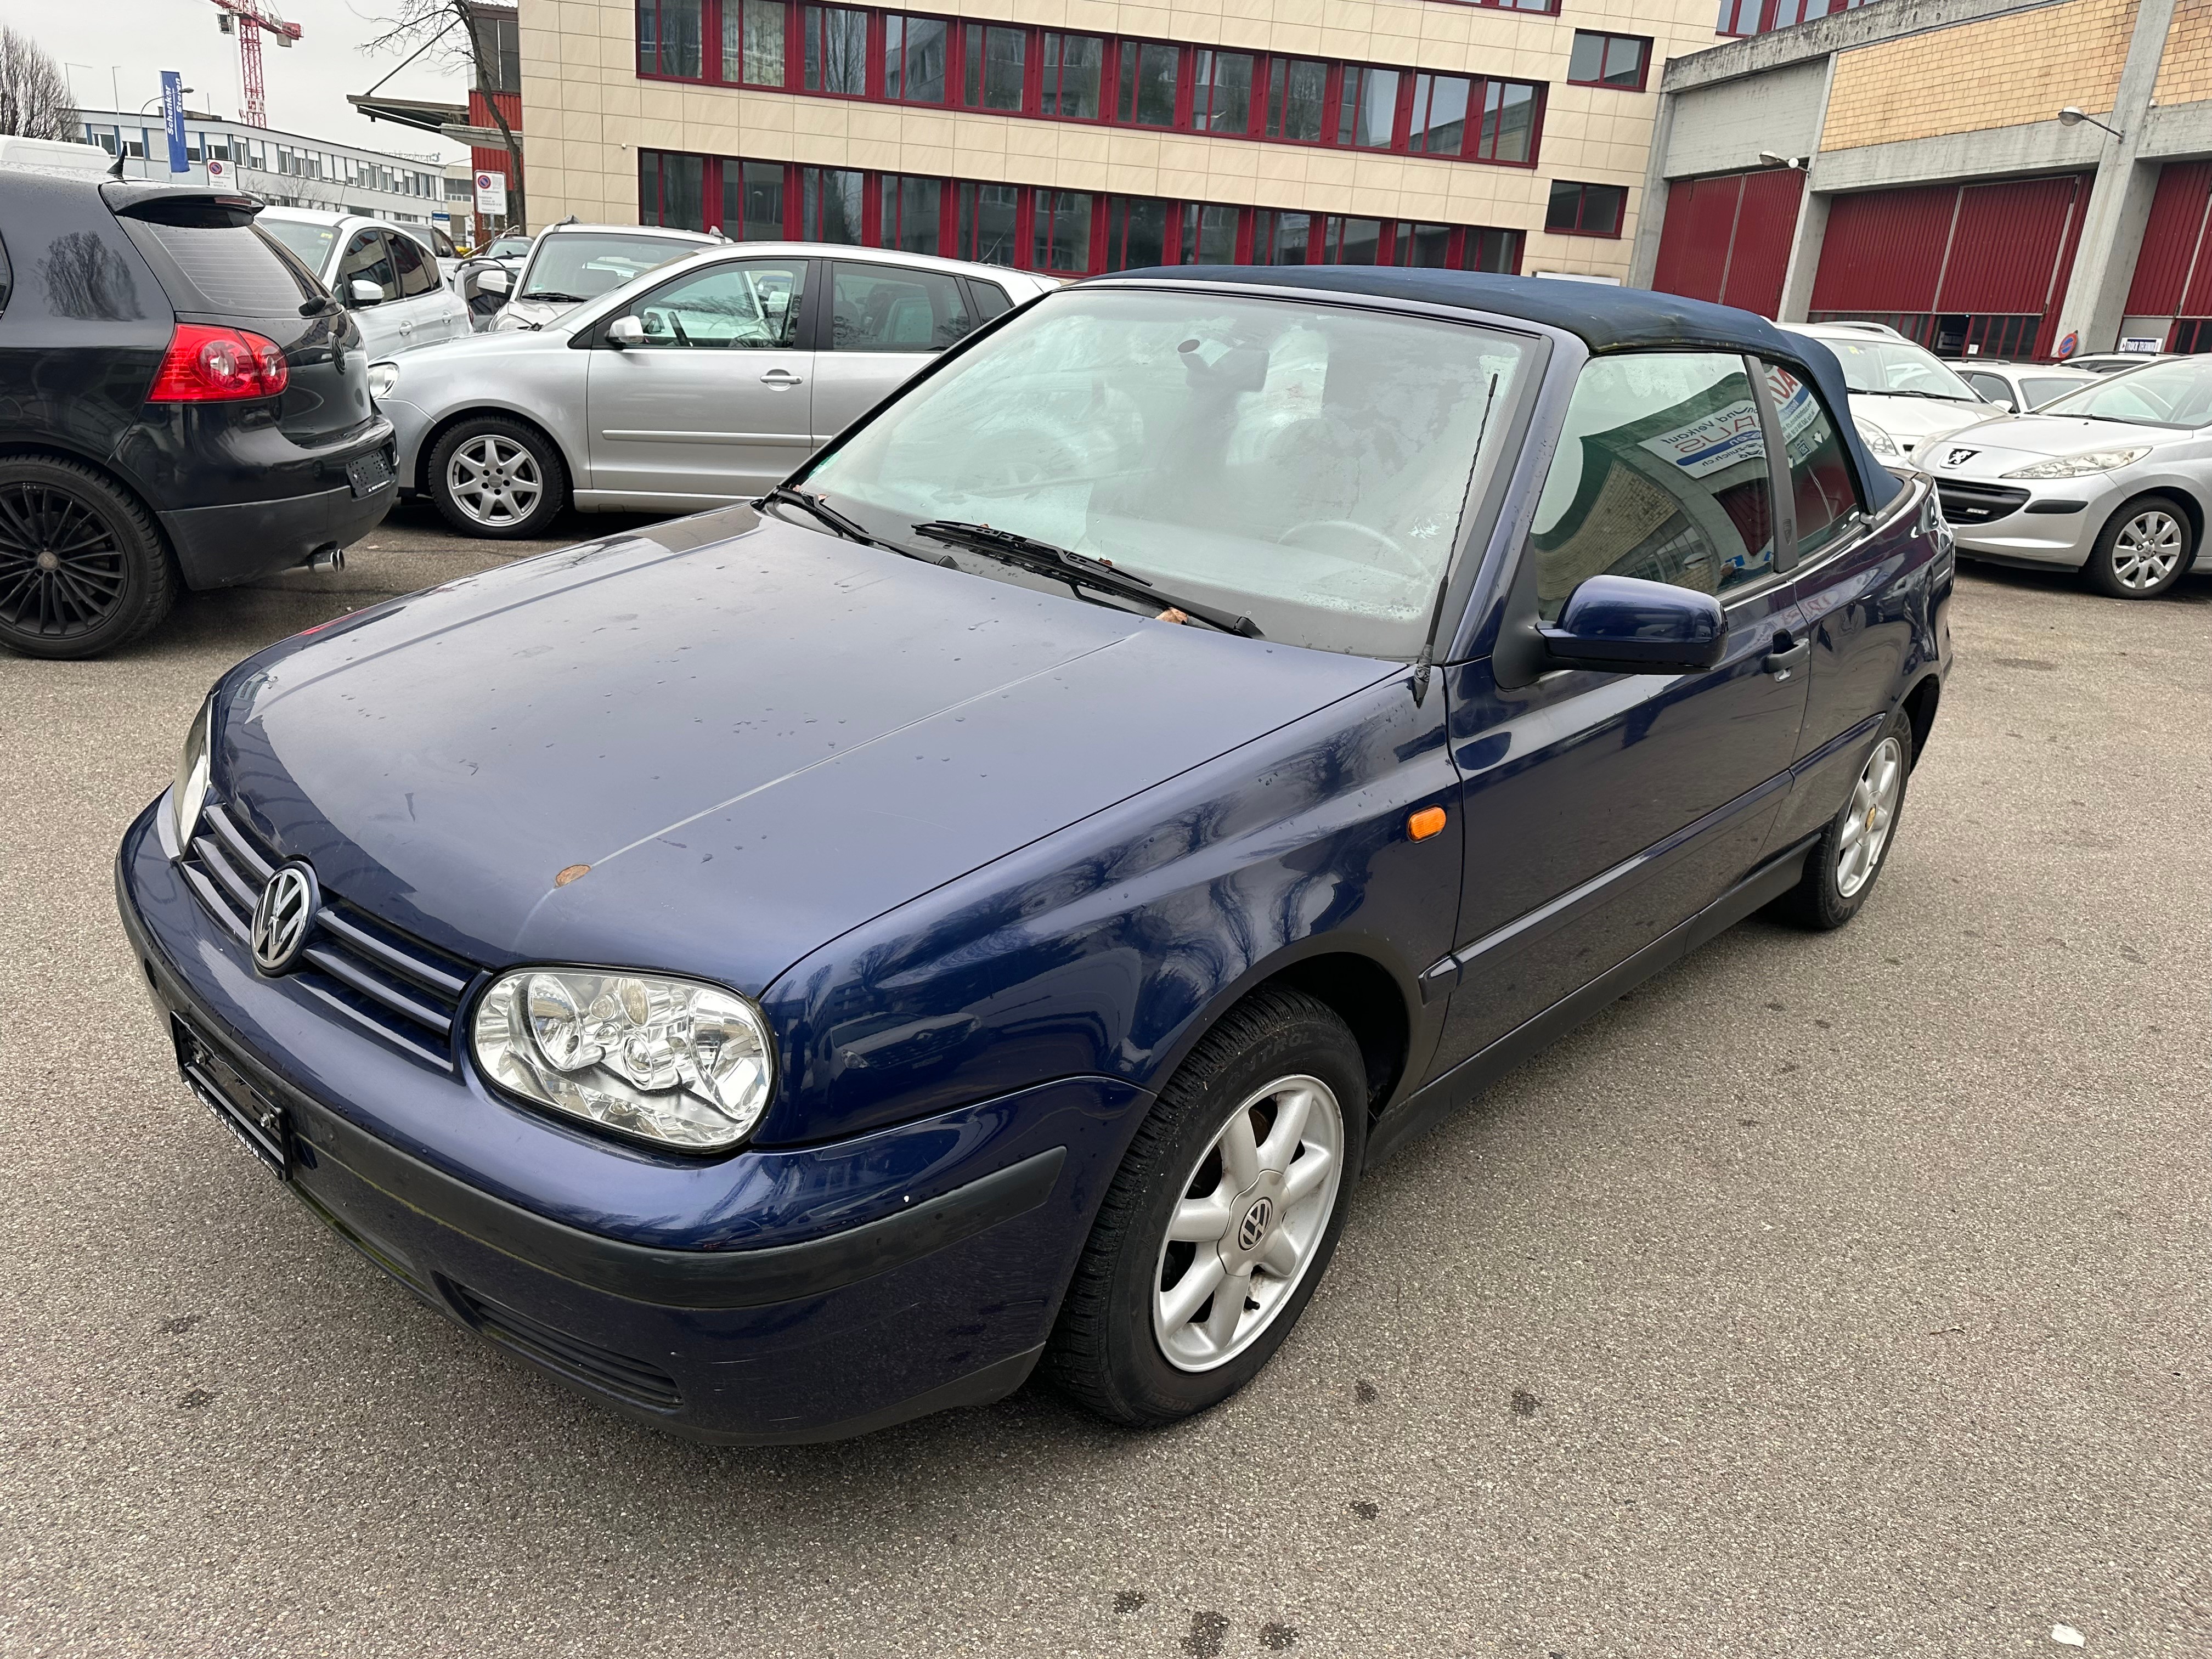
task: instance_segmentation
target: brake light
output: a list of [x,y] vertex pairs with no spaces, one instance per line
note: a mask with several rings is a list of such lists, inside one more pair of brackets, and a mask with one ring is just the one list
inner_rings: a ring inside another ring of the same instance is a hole
[[147,398],[149,402],[220,401],[269,397],[283,392],[289,382],[289,368],[282,349],[273,341],[248,331],[179,322]]

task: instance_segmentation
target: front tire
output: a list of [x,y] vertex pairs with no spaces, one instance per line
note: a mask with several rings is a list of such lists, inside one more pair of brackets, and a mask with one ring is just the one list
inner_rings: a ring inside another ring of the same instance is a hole
[[1913,736],[1909,719],[1901,708],[1891,716],[1862,766],[1849,799],[1810,852],[1799,884],[1776,903],[1783,918],[1814,931],[1840,928],[1855,916],[1869,897],[1893,843],[1911,766]]
[[2116,513],[2100,535],[2082,573],[2094,590],[2113,598],[2133,600],[2160,598],[2175,587],[2194,563],[2196,535],[2191,518],[2181,504],[2167,495],[2152,495],[2130,501]]
[[152,518],[137,500],[89,465],[47,455],[0,456],[0,644],[27,656],[56,659],[88,659],[118,648],[149,631],[168,613],[180,584],[175,565]]
[[1163,1425],[1212,1407],[1248,1383],[1282,1344],[1321,1280],[1342,1228],[1365,1148],[1366,1069],[1353,1036],[1332,1009],[1301,992],[1269,988],[1253,994],[1208,1032],[1159,1096],[1109,1189],[1064,1302],[1043,1363],[1048,1378],[1109,1420],[1130,1426]]
[[520,421],[488,414],[464,419],[439,436],[428,458],[426,479],[432,499],[448,524],[465,535],[495,539],[523,538],[544,534],[568,501],[568,473],[558,448],[544,433]]

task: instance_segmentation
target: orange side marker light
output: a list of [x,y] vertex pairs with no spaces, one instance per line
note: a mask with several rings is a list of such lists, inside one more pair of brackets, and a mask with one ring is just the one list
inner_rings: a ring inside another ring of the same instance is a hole
[[556,873],[555,879],[556,887],[564,887],[586,873],[591,866],[586,864],[576,864],[565,867]]
[[1445,809],[1433,805],[1415,811],[1410,815],[1407,824],[1412,840],[1419,841],[1433,837],[1444,829],[1447,820]]

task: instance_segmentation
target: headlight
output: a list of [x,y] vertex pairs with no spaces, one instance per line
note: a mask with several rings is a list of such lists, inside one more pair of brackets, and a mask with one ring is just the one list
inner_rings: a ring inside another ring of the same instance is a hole
[[773,1090],[773,1048],[762,1016],[748,1000],[718,987],[668,976],[569,968],[538,968],[511,972],[493,983],[478,1005],[472,1030],[475,1056],[489,1079],[519,1097],[629,1136],[687,1151],[718,1151],[738,1144],[761,1118]]
[[371,364],[368,370],[368,386],[373,397],[379,399],[387,398],[396,386],[400,373],[400,366],[395,362],[386,361]]
[[2150,452],[2148,446],[2092,452],[2070,457],[2057,458],[2004,473],[2003,477],[2015,479],[2051,479],[2075,477],[2099,472],[2110,471],[2134,464]]
[[202,704],[185,735],[176,769],[172,796],[173,839],[179,851],[188,846],[204,805],[210,782],[210,743],[212,703],[212,694]]
[[1901,458],[1901,451],[1896,443],[1884,429],[1872,422],[1862,420],[1856,422],[1858,431],[1870,453],[1878,457]]

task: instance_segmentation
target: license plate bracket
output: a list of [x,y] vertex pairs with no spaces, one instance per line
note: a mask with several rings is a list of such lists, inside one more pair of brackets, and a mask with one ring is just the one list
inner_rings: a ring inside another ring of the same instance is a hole
[[252,1084],[222,1054],[180,1017],[172,1014],[172,1030],[180,1075],[192,1092],[260,1163],[279,1179],[289,1181],[293,1174],[292,1141],[286,1111]]
[[392,456],[387,450],[380,448],[360,456],[347,463],[346,474],[353,495],[357,497],[371,495],[388,485],[392,480],[394,470]]

